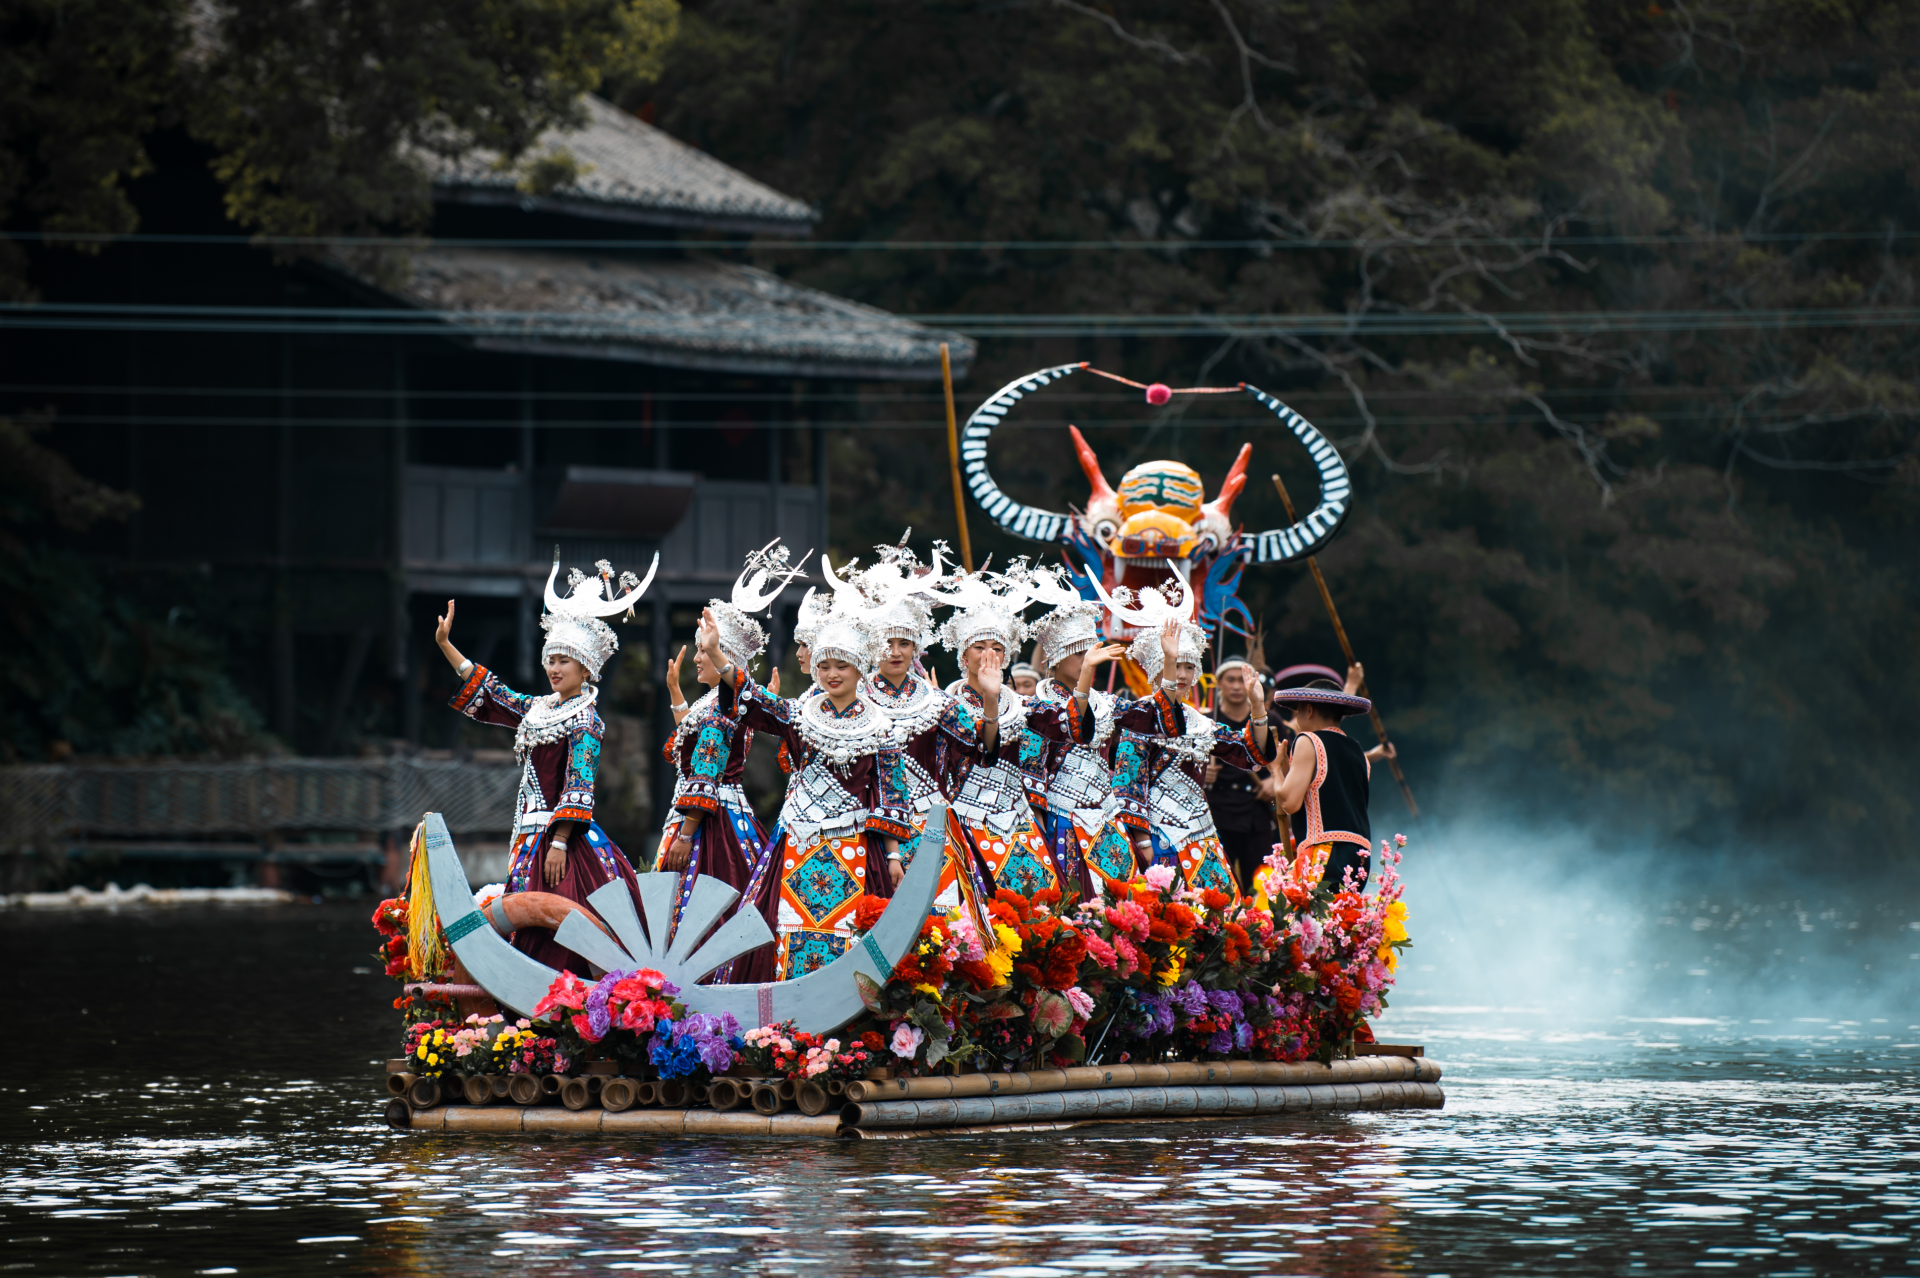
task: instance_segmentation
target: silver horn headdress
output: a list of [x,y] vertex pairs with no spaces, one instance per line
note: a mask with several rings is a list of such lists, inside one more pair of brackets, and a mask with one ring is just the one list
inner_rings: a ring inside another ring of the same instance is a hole
[[1027,572],[1024,562],[1019,563],[1006,574],[991,574],[984,569],[956,578],[948,589],[929,591],[930,597],[955,609],[940,630],[940,641],[956,655],[962,655],[973,643],[989,639],[1000,643],[1010,664],[1027,636],[1027,627],[1019,613],[1031,603],[1024,580]]
[[789,550],[777,537],[765,547],[748,555],[744,567],[734,583],[729,601],[711,599],[708,604],[717,625],[719,646],[723,654],[737,666],[743,668],[766,647],[766,630],[752,617],[773,603],[791,581],[802,575],[804,564],[811,551],[803,555],[799,564],[792,564]]
[[[1094,587],[1116,619],[1141,631],[1129,646],[1128,655],[1151,679],[1158,680],[1163,676],[1164,657],[1160,632],[1168,620],[1179,624],[1178,660],[1199,666],[1203,664],[1206,642],[1205,632],[1191,620],[1192,594],[1186,582],[1176,578],[1159,587],[1141,590],[1133,602],[1110,595],[1095,581]],[[1170,597],[1166,592],[1178,586],[1178,599]]]
[[1099,622],[1107,607],[1100,600],[1084,598],[1069,584],[1060,570],[1050,567],[1042,567],[1034,570],[1027,584],[1027,592],[1034,602],[1049,605],[1051,609],[1028,627],[1035,642],[1034,661],[1041,671],[1050,673],[1053,666],[1076,653],[1088,651],[1100,643]]
[[855,582],[836,574],[829,558],[823,554],[822,570],[834,592],[831,608],[815,632],[810,647],[811,660],[816,669],[821,661],[829,659],[843,660],[853,665],[864,675],[871,673],[877,661],[878,644],[874,627],[874,612],[860,588]]
[[630,611],[644,594],[657,572],[659,557],[657,552],[644,579],[637,579],[630,571],[619,574],[619,589],[625,593],[616,594],[613,571],[608,560],[596,561],[597,577],[589,577],[578,569],[570,570],[568,596],[559,595],[554,587],[561,565],[558,546],[545,590],[545,613],[540,622],[547,636],[541,652],[542,660],[556,653],[571,657],[585,667],[591,681],[598,682],[606,662],[618,648],[618,639],[605,619]]

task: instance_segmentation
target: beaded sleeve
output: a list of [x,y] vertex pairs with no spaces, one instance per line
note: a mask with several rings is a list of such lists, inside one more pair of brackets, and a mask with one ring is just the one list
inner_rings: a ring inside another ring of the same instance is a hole
[[1110,785],[1113,802],[1113,818],[1121,825],[1143,830],[1150,829],[1149,788],[1153,771],[1153,750],[1150,737],[1115,727]]
[[605,727],[596,712],[588,725],[575,731],[570,737],[567,762],[562,780],[561,790],[553,815],[553,822],[576,821],[585,824],[592,822],[597,765]]
[[495,674],[476,662],[471,671],[449,702],[450,707],[478,722],[509,727],[517,726],[537,699],[530,695],[517,692],[506,686]]
[[720,788],[729,760],[734,723],[716,712],[708,713],[690,744],[674,809],[684,815],[719,812],[721,808]]

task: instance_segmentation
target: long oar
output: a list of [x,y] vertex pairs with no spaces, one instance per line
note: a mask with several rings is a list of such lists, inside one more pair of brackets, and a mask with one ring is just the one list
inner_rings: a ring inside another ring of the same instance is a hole
[[[1306,561],[1349,665],[1357,664],[1354,652],[1315,557],[1309,554]],[[1411,814],[1418,818],[1419,811],[1397,759],[1389,755],[1388,762]],[[1272,476],[1272,482],[1283,502],[1290,522],[1297,522],[1293,504],[1281,477],[1277,473]],[[1389,744],[1388,735],[1377,707],[1369,711],[1371,723],[1381,745]]]
[[950,458],[952,486],[963,566],[970,575],[973,571],[968,524],[966,515],[958,446],[957,423],[948,343],[940,343],[940,353]]

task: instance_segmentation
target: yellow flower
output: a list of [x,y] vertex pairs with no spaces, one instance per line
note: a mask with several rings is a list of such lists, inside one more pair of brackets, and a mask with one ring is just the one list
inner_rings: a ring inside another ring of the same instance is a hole
[[940,992],[939,987],[923,982],[915,984],[914,989],[920,992],[937,997]]
[[1006,983],[1011,973],[1013,965],[1013,953],[1005,948],[985,954],[985,962],[993,973],[998,984]]
[[1181,975],[1185,951],[1177,948],[1172,953],[1168,966],[1159,977],[1159,984],[1170,987],[1178,982]]
[[1385,940],[1390,943],[1408,941],[1408,932],[1406,927],[1407,909],[1405,901],[1394,901],[1388,907],[1385,914],[1384,925]]
[[1017,932],[1010,925],[996,923],[993,928],[1003,950],[1010,956],[1019,954],[1021,946],[1021,941]]
[[441,1061],[437,1054],[430,1054],[427,1058],[427,1063],[431,1066],[437,1067]]
[[1389,945],[1384,944],[1377,950],[1377,958],[1387,966],[1390,972],[1397,972],[1397,952]]
[[422,1041],[417,1047],[416,1052],[417,1057],[425,1058],[428,1054],[429,1049],[426,1042]]

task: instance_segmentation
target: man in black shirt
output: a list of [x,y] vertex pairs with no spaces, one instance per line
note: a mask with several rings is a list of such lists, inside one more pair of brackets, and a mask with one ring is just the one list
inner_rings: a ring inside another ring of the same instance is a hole
[[[1268,776],[1266,769],[1253,773],[1211,760],[1206,765],[1206,796],[1224,852],[1243,890],[1250,891],[1254,873],[1271,852],[1277,836],[1273,810],[1261,792],[1260,781]],[[1252,683],[1261,677],[1251,664],[1238,657],[1224,660],[1216,670],[1216,699],[1212,718],[1233,728],[1244,729],[1252,713]]]

